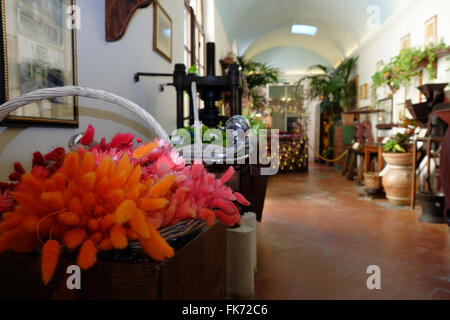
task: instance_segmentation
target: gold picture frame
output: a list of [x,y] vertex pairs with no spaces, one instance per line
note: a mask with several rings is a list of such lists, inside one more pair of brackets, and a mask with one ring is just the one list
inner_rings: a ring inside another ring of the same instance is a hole
[[407,49],[411,47],[411,34],[407,34],[407,35],[402,38],[401,38],[400,42],[400,46],[401,50]]
[[425,22],[424,31],[424,41],[425,45],[431,45],[429,44],[436,45],[438,40],[437,35],[437,14],[429,19]]
[[[24,0],[0,0],[1,32],[0,51],[2,55],[0,62],[0,75],[2,86],[0,93],[0,104],[36,89],[51,87],[58,87],[68,85],[77,85],[76,20],[78,14],[75,0],[44,1]],[[79,127],[78,97],[62,97],[45,100],[27,105],[14,111],[0,124],[4,126],[34,126],[57,127]],[[68,26],[72,21],[72,29]]]
[[361,100],[365,100],[369,98],[369,86],[367,83],[360,86],[360,98]]
[[172,58],[173,26],[172,20],[168,14],[164,9],[159,3],[158,1],[154,1],[153,30],[153,49],[158,53],[164,58],[170,62],[172,62]]
[[378,123],[381,124],[389,124],[393,123],[393,99],[391,98],[386,98],[384,99],[378,100],[378,109],[382,110],[378,115]]

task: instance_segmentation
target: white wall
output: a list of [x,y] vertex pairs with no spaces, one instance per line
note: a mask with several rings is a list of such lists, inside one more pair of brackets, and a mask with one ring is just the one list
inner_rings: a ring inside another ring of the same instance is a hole
[[216,75],[221,75],[221,66],[219,60],[224,58],[227,54],[232,51],[231,44],[228,38],[226,33],[219,13],[218,12],[216,7],[214,5],[215,23],[215,32],[216,54]]
[[[359,55],[358,67],[359,79],[360,85],[367,83],[371,86],[372,82],[371,77],[376,71],[376,65],[378,61],[382,60],[387,63],[400,52],[400,40],[409,33],[411,36],[411,46],[416,47],[424,44],[424,23],[430,18],[437,14],[438,16],[437,21],[438,39],[445,41],[447,45],[450,44],[450,1],[446,0],[431,0],[423,1],[419,0],[396,16],[391,18],[375,35],[370,38],[351,55]],[[450,66],[449,61],[444,57],[438,61],[438,78],[430,81],[428,73],[424,69],[424,83],[435,82],[450,82],[450,72],[445,70]],[[419,102],[419,91],[415,88],[418,84],[418,79],[414,79],[412,84],[408,93],[408,98],[413,100],[413,104]],[[402,87],[394,96],[394,116],[396,113],[396,106],[405,101],[405,93]],[[387,89],[381,88],[378,91],[378,99],[385,98],[391,91]],[[371,104],[370,99],[360,101],[360,108]],[[394,118],[393,121],[399,121]]]
[[[150,112],[168,132],[176,128],[176,102],[175,89],[167,86],[164,92],[158,93],[159,83],[170,82],[172,78],[142,78],[139,83],[133,83],[133,74],[138,71],[169,73],[173,72],[175,63],[183,63],[184,2],[177,0],[159,0],[161,4],[173,20],[173,58],[171,64],[153,51],[153,6],[138,10],[133,17],[123,38],[116,42],[109,43],[105,41],[105,0],[78,0],[77,3],[81,10],[81,30],[77,31],[78,55],[78,85],[106,90],[130,99]],[[94,125],[99,137],[110,137],[117,132],[132,132],[147,139],[151,138],[152,134],[144,123],[130,113],[115,106],[95,100],[81,98],[79,102],[80,106],[80,127],[76,129],[32,128],[0,128],[0,181],[5,181],[14,161],[21,161],[28,169],[31,164],[31,154],[37,150],[46,152],[57,146],[66,146],[70,137],[79,132],[83,132],[89,123]],[[218,48],[216,58],[222,58],[230,48],[220,18],[216,12],[216,44]]]

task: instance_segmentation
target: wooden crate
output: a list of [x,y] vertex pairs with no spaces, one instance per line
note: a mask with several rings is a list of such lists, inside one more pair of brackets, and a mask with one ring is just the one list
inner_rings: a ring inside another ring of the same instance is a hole
[[54,277],[48,286],[44,286],[41,280],[39,255],[29,254],[6,253],[0,256],[0,299],[122,299],[223,299],[225,295],[226,271],[226,227],[217,222],[214,226],[203,231],[176,252],[174,257],[160,263],[152,262],[133,263],[129,262],[108,262],[100,261],[91,269],[82,273],[81,290],[69,290],[66,285],[67,277],[66,270],[68,265],[75,264],[75,259],[61,258]]

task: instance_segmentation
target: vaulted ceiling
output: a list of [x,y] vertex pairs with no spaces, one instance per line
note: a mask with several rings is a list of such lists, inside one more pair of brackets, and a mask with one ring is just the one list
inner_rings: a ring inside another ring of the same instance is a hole
[[[215,0],[220,15],[230,43],[236,40],[239,53],[247,58],[271,64],[278,67],[285,73],[296,73],[307,70],[309,66],[317,63],[335,65],[361,44],[364,39],[374,30],[366,26],[370,15],[367,11],[370,6],[375,5],[379,8],[381,23],[385,22],[389,17],[415,0]],[[295,35],[290,32],[292,24],[302,24],[318,26],[317,36]]]

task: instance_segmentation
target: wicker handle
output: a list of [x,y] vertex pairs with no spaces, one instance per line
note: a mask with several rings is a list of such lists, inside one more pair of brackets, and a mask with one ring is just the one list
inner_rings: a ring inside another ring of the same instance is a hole
[[37,102],[45,99],[49,99],[57,97],[78,96],[97,99],[112,103],[130,111],[145,120],[158,138],[164,139],[168,142],[170,142],[168,134],[154,118],[154,117],[142,108],[133,102],[127,99],[105,91],[82,87],[72,86],[67,86],[63,87],[58,87],[35,90],[5,103],[0,106],[0,122],[7,117],[9,113],[17,109],[30,103]]

